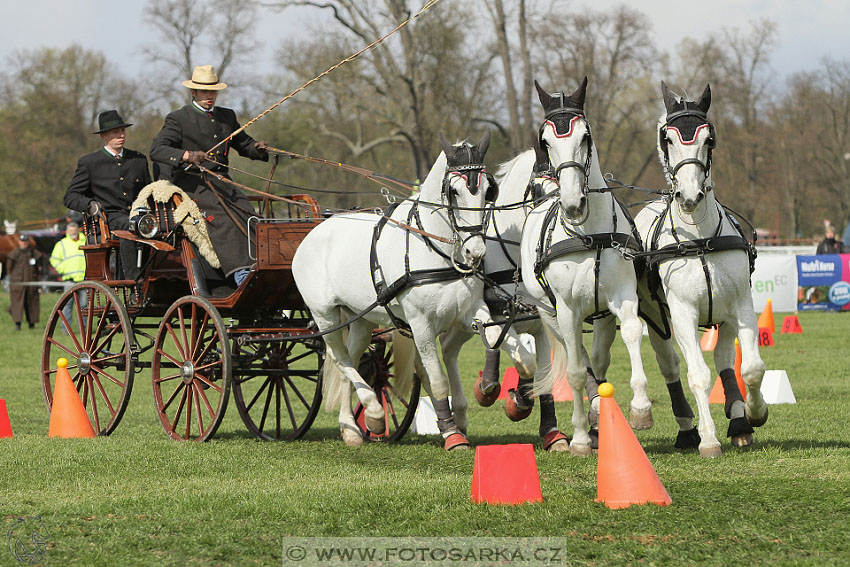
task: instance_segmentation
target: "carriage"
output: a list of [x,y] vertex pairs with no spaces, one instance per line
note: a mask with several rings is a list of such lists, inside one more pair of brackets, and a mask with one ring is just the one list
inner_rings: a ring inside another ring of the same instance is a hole
[[[165,200],[148,199],[146,208],[131,223],[132,231],[110,231],[103,216],[84,219],[86,280],[65,291],[53,309],[46,326],[42,352],[42,388],[47,408],[51,410],[58,358],[67,358],[72,379],[96,432],[107,436],[117,428],[127,407],[136,375],[150,367],[156,415],[167,435],[176,440],[209,441],[222,423],[231,393],[244,424],[253,436],[268,440],[293,440],[302,437],[311,426],[321,406],[325,346],[294,282],[290,268],[294,253],[303,238],[323,220],[317,201],[307,194],[283,198],[286,210],[276,217],[269,197],[248,197],[261,203],[259,216],[251,218],[247,227],[248,253],[255,266],[238,288],[221,285],[201,296],[196,285],[203,269],[197,244],[190,239],[179,193]],[[360,360],[360,371],[378,393],[385,411],[386,432],[378,436],[362,429],[367,439],[391,441],[401,438],[412,423],[419,396],[418,379],[410,392],[400,396],[393,388],[392,334],[384,330],[374,332],[370,347]],[[134,242],[141,275],[134,279],[123,279],[121,241]]]

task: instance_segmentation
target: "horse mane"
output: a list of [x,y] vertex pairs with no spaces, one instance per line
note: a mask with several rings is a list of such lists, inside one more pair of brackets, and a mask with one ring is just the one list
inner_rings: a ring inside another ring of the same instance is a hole
[[420,186],[420,194],[429,194],[433,189],[439,192],[447,167],[447,159],[444,152],[441,151],[431,169],[425,179]]
[[[509,161],[502,164],[498,167],[495,177],[500,188],[505,190],[500,191],[498,200],[502,202],[507,198],[510,203],[516,202],[520,201],[528,185],[533,170],[536,157],[534,149],[524,151],[513,158]],[[511,194],[514,189],[518,189],[518,195]]]
[[666,108],[660,116],[658,120],[655,139],[659,162],[662,166],[666,182],[668,186],[672,186],[672,180],[669,172],[665,165],[665,155],[661,145],[660,134],[662,127],[666,124],[667,118]]

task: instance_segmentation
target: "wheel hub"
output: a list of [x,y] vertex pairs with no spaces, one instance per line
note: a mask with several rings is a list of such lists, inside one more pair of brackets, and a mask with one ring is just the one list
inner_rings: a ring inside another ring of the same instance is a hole
[[90,369],[91,365],[91,358],[90,354],[86,352],[81,352],[78,358],[78,366],[80,373],[84,375],[88,373]]
[[194,365],[191,360],[187,360],[183,362],[180,368],[180,376],[184,383],[190,383],[194,377],[195,372],[194,369]]

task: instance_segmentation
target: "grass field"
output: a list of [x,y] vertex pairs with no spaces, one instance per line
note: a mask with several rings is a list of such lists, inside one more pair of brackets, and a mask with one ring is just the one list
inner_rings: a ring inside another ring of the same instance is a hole
[[[756,432],[756,447],[746,451],[733,450],[724,438],[724,457],[709,461],[671,448],[676,429],[664,384],[645,339],[644,358],[654,404],[655,428],[636,433],[673,501],[672,507],[636,506],[615,512],[596,502],[596,457],[584,459],[541,451],[537,438],[537,413],[519,425],[507,421],[500,402],[490,408],[471,407],[469,434],[474,445],[534,442],[544,503],[514,507],[493,507],[469,502],[474,452],[444,453],[437,438],[409,434],[400,444],[346,448],[339,442],[335,416],[322,412],[304,441],[289,443],[262,443],[249,437],[232,405],[214,441],[202,445],[167,440],[153,410],[149,370],[138,375],[128,410],[112,437],[83,440],[48,439],[48,418],[39,383],[39,359],[44,322],[57,294],[43,296],[42,322],[36,330],[15,332],[7,313],[9,294],[0,293],[0,398],[5,398],[16,437],[0,440],[0,481],[4,535],[19,519],[40,516],[50,538],[43,565],[281,565],[283,536],[553,536],[566,545],[568,565],[850,565],[850,428],[847,417],[850,406],[850,315],[800,313],[804,335],[775,335],[776,347],[761,349],[767,368],[787,370],[798,404],[771,406],[769,422]],[[626,351],[618,339],[611,374],[620,406],[627,410],[629,395]],[[463,374],[471,381],[484,361],[480,343],[469,342],[462,356]],[[0,548],[0,565],[18,565],[3,537]],[[719,433],[726,434],[722,406],[712,406]],[[558,418],[568,431],[569,405],[558,404]]]

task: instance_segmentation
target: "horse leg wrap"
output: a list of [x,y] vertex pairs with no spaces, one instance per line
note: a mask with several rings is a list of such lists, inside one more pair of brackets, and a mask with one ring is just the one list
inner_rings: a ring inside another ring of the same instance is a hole
[[539,396],[541,415],[539,432],[541,437],[543,437],[551,431],[557,429],[557,420],[555,412],[554,398],[552,394],[542,394]]
[[534,399],[532,393],[534,378],[525,379],[519,378],[516,392],[517,394],[516,401],[518,408],[523,409],[529,408],[534,406]]
[[754,432],[753,427],[745,417],[737,417],[730,420],[727,430],[727,437],[732,438],[740,435],[751,434]]
[[725,396],[725,414],[728,419],[733,419],[740,418],[745,416],[745,408],[742,394],[739,389],[736,376],[733,369],[725,369],[720,372],[720,376]]
[[482,383],[481,387],[483,392],[488,393],[492,388],[492,384],[496,384],[499,382],[500,360],[500,349],[486,349],[485,360],[485,365],[481,376]]
[[693,411],[686,398],[683,391],[682,381],[678,380],[672,383],[667,383],[667,387],[671,400],[673,413],[676,418],[689,418],[693,419],[695,417]]
[[438,428],[444,438],[453,433],[457,432],[457,427],[455,424],[454,417],[450,408],[448,398],[440,400],[434,400],[433,404],[437,418],[437,422]]

